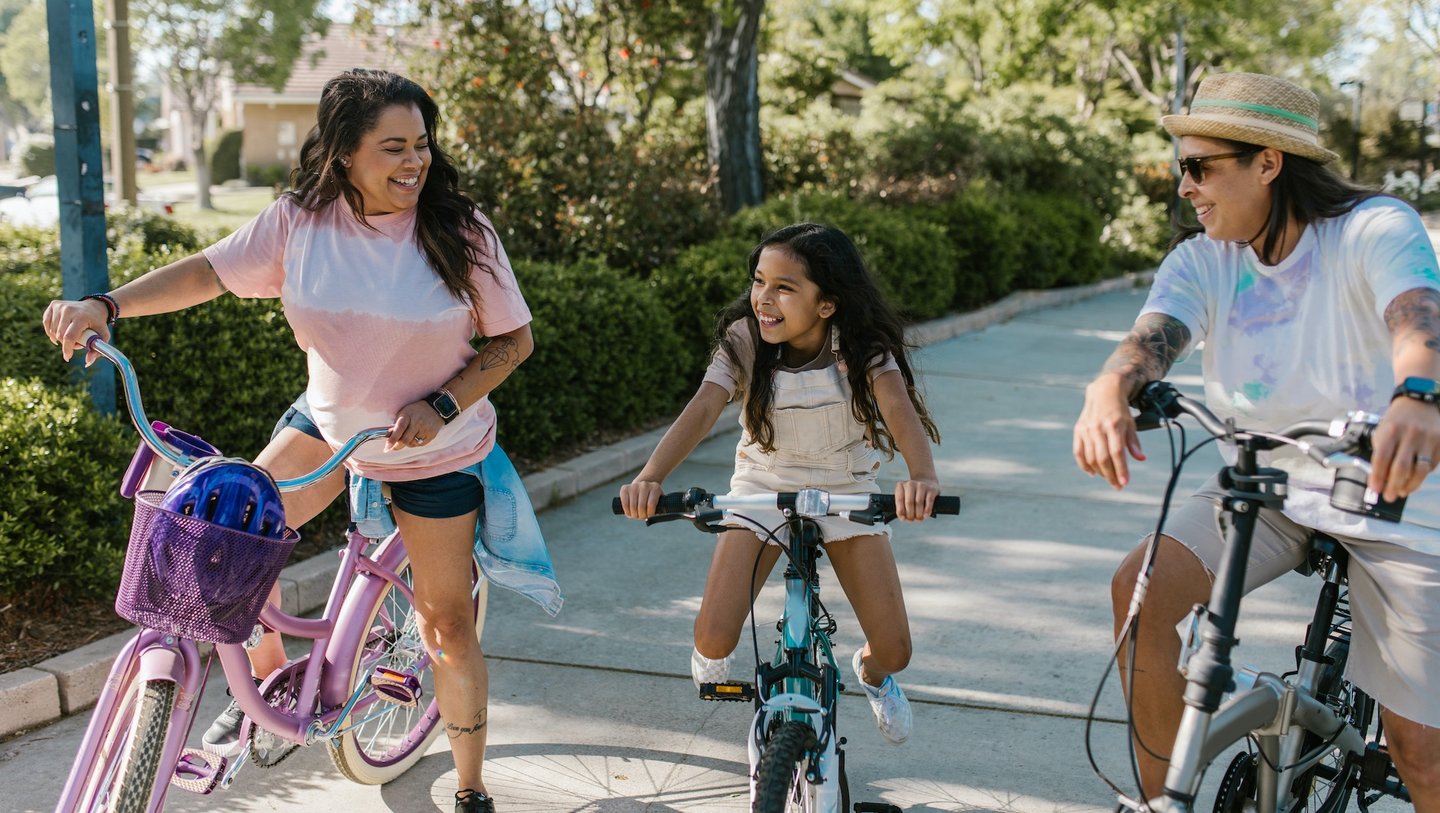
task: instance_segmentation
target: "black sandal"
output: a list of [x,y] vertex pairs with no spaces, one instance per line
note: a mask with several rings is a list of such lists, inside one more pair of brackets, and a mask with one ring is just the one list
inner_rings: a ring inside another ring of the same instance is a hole
[[484,793],[470,789],[465,789],[455,793],[455,813],[494,813],[495,810],[493,800]]

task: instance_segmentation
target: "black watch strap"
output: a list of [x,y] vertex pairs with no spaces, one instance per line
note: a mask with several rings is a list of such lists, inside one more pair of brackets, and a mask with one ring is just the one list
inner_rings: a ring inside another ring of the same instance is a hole
[[437,413],[447,425],[459,415],[461,410],[455,397],[444,387],[428,395],[424,399]]
[[1440,383],[1433,379],[1413,376],[1405,379],[1397,386],[1392,395],[1392,401],[1397,398],[1406,397],[1440,406]]

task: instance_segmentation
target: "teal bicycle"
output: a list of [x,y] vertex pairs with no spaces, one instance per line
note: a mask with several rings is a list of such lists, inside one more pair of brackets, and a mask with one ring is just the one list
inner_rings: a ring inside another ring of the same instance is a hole
[[[817,489],[736,496],[716,495],[695,487],[685,492],[664,494],[648,524],[685,518],[705,533],[720,533],[741,522],[781,548],[786,558],[784,611],[776,627],[780,634],[772,659],[762,660],[752,605],[751,626],[756,665],[754,682],[705,683],[701,687],[702,699],[753,702],[755,711],[747,739],[753,813],[838,813],[851,810],[844,765],[844,738],[837,733],[837,701],[844,689],[830,640],[838,626],[821,601],[817,563],[823,554],[823,535],[815,517],[838,516],[866,525],[891,522],[897,517],[892,494],[838,495]],[[745,516],[744,510],[779,509],[786,518],[784,525],[771,529]],[[933,515],[959,513],[959,496],[936,498]],[[855,813],[899,813],[891,804],[856,803]],[[790,544],[784,544],[779,531],[788,526]],[[623,513],[618,499],[611,504],[614,513]]]

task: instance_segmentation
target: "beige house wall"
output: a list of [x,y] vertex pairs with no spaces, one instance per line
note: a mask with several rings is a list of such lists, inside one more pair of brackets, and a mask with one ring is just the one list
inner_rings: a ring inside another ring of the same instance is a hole
[[316,104],[274,103],[246,103],[239,111],[240,120],[232,124],[244,130],[241,159],[242,169],[278,165],[291,166],[298,162],[300,147],[316,120]]

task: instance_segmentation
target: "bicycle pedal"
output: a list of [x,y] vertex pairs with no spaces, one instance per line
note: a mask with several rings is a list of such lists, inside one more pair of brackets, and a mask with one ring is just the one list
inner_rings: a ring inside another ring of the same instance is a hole
[[716,701],[753,701],[755,697],[755,690],[753,684],[740,681],[729,681],[720,683],[702,683],[699,693],[700,699]]
[[902,809],[895,805],[887,803],[867,802],[858,802],[854,804],[854,813],[903,813]]
[[215,789],[223,774],[228,761],[226,757],[220,756],[198,749],[186,749],[178,759],[170,784],[175,787],[200,795],[208,795]]
[[370,684],[380,698],[395,704],[408,707],[415,706],[423,694],[423,689],[417,676],[408,672],[378,666],[370,677]]

